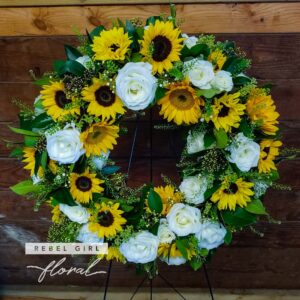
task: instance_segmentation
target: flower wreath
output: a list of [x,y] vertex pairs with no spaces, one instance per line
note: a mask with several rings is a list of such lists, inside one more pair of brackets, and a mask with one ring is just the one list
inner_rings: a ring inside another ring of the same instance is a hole
[[[268,215],[262,201],[267,189],[278,177],[276,162],[279,157],[279,148],[278,113],[268,87],[258,87],[255,79],[244,74],[251,62],[232,41],[216,42],[213,35],[188,36],[180,31],[173,6],[170,17],[158,16],[148,18],[145,27],[139,19],[122,21],[117,19],[110,30],[99,25],[85,37],[80,36],[80,47],[65,46],[67,60],[54,62],[54,69],[35,82],[42,87],[40,94],[34,101],[34,111],[20,103],[20,128],[11,128],[14,132],[24,135],[24,144],[12,150],[12,156],[21,158],[30,174],[31,178],[12,187],[13,192],[35,199],[37,209],[43,202],[52,207],[52,224],[47,235],[50,242],[108,242],[108,254],[100,256],[104,259],[140,264],[148,269],[159,259],[170,265],[189,264],[195,270],[199,269],[222,243],[230,244],[233,233],[257,222],[259,217]],[[150,183],[137,188],[131,188],[126,185],[126,177],[108,156],[117,143],[118,136],[126,132],[122,123],[126,112],[132,111],[136,113],[154,105],[159,105],[161,117],[167,121],[164,129],[184,128],[186,143],[178,166],[181,178],[180,186],[165,177],[165,185],[155,187]]]

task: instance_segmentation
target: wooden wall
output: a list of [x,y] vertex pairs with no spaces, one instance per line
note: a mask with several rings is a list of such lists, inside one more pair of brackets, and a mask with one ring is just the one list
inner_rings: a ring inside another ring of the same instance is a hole
[[[190,33],[211,32],[216,33],[219,40],[230,39],[235,40],[253,60],[251,74],[257,77],[261,83],[272,82],[276,85],[273,92],[281,118],[285,145],[289,146],[300,147],[300,112],[300,3],[285,2],[263,3],[228,3],[218,4],[192,4],[178,5],[178,16],[184,18],[183,31]],[[51,68],[51,62],[64,56],[63,44],[77,44],[71,26],[76,26],[81,32],[96,25],[109,23],[110,17],[145,17],[169,10],[167,5],[138,5],[42,7],[7,7],[8,4],[20,6],[20,1],[2,1],[5,7],[0,8],[0,134],[3,139],[17,138],[9,132],[6,125],[17,123],[17,110],[11,103],[12,98],[17,97],[30,104],[38,94],[38,88],[32,85],[28,70],[32,69],[38,75]],[[273,217],[282,221],[281,225],[261,223],[258,228],[266,235],[262,239],[249,231],[235,236],[233,246],[220,248],[209,268],[213,286],[221,288],[279,288],[296,289],[300,287],[300,160],[280,164],[281,182],[292,184],[293,192],[269,191],[266,200],[267,206]],[[8,158],[8,153],[4,143],[0,143],[0,225],[0,283],[5,284],[37,284],[37,272],[26,269],[26,265],[46,266],[53,257],[31,256],[24,256],[23,243],[32,240],[44,241],[49,224],[49,211],[43,208],[40,213],[33,213],[32,203],[12,194],[8,189],[10,185],[28,176],[15,159]],[[137,144],[131,177],[131,184],[136,185],[150,180],[150,156],[152,155],[153,178],[156,184],[161,182],[160,173],[174,177],[176,159],[168,142],[170,134],[152,130],[153,149],[151,153],[151,118],[148,114],[140,124]],[[175,285],[185,287],[206,287],[202,272],[195,273],[186,267],[172,267],[162,266],[161,270]],[[139,281],[132,266],[115,264],[112,273],[112,285],[117,286],[135,286]],[[47,279],[44,284],[103,285],[106,279],[103,275],[84,278],[77,276]],[[129,124],[129,135],[121,140],[114,154],[125,171],[135,124]],[[68,262],[73,265],[85,265],[85,259],[81,257],[69,257]],[[158,279],[153,284],[160,286],[164,285]],[[152,117],[155,122],[157,115],[154,111]],[[64,0],[67,5],[71,1]]]

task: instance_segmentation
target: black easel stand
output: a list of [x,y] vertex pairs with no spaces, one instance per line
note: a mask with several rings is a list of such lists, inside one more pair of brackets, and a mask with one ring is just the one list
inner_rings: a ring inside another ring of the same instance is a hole
[[[127,179],[128,179],[132,163],[134,151],[136,143],[137,136],[139,124],[139,115],[136,116],[136,122],[131,150],[128,164],[127,173]],[[149,280],[150,296],[150,300],[154,299],[153,298],[153,279],[151,278],[149,279],[147,274],[138,285],[129,300],[132,300],[146,281]],[[151,108],[150,123],[150,177],[152,182],[153,176],[153,162],[152,153],[153,149],[152,126],[152,110]],[[107,295],[110,279],[112,267],[112,260],[110,260],[107,272],[104,294],[103,295],[103,300],[107,300]],[[178,289],[163,276],[158,272],[158,277],[162,279],[165,283],[168,286],[176,293],[180,296],[181,299],[187,300],[178,290]],[[214,300],[213,292],[208,273],[205,264],[203,264],[203,269],[208,287],[210,292],[211,300]]]

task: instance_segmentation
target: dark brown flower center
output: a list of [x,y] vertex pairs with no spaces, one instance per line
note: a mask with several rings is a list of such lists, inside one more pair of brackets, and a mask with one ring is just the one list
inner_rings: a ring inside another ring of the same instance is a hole
[[172,45],[169,39],[164,36],[158,35],[152,41],[154,50],[153,48],[153,50],[152,57],[154,61],[160,62],[166,59],[170,53],[172,49]]
[[120,47],[118,45],[114,44],[113,43],[110,47],[110,48],[112,52],[116,52]]
[[71,100],[67,99],[66,94],[62,91],[57,91],[55,95],[55,101],[58,107],[59,106],[60,108],[64,108],[67,104],[71,103]]
[[112,225],[114,221],[114,218],[111,212],[109,211],[100,211],[102,212],[98,213],[98,221],[101,226],[108,227]]
[[225,105],[224,104],[219,112],[218,116],[220,117],[224,117],[228,116],[228,115],[230,108]]
[[99,105],[106,106],[104,107],[111,106],[115,101],[115,95],[108,86],[103,86],[101,87],[95,91],[95,98]]
[[195,101],[191,92],[185,89],[176,89],[172,91],[169,96],[170,102],[177,108],[182,110],[186,110],[192,108],[195,103]]
[[226,193],[229,194],[234,194],[238,191],[238,187],[235,183],[231,183],[229,187],[223,191]]
[[270,147],[265,147],[264,146],[263,151],[268,155],[270,151]]
[[92,183],[91,179],[85,176],[79,176],[81,177],[77,178],[76,182],[76,186],[80,191],[85,192],[90,191],[92,187]]

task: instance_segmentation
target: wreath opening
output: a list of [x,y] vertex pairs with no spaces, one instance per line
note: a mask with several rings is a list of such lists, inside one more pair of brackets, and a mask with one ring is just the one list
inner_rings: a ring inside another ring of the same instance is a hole
[[[216,41],[213,35],[188,36],[180,31],[173,6],[170,16],[152,16],[144,23],[138,19],[122,21],[117,19],[110,29],[99,26],[85,36],[80,36],[80,44],[77,48],[65,46],[66,60],[55,61],[52,70],[34,82],[41,87],[40,95],[34,100],[34,110],[20,104],[20,128],[10,128],[15,132],[24,136],[24,142],[13,149],[11,156],[20,158],[30,173],[30,178],[11,187],[15,193],[36,200],[35,209],[45,204],[51,207],[53,223],[49,229],[48,240],[54,242],[108,242],[108,254],[98,256],[102,259],[134,263],[149,271],[160,260],[170,265],[179,265],[187,263],[196,271],[211,258],[217,248],[223,244],[230,244],[234,233],[257,223],[261,217],[270,218],[263,204],[263,197],[270,186],[279,178],[276,163],[284,158],[284,153],[280,152],[281,142],[278,127],[278,114],[268,86],[259,87],[256,79],[245,74],[251,62],[234,43]],[[183,131],[184,146],[177,165],[180,176],[180,185],[176,184],[164,175],[164,185],[158,187],[149,182],[135,189],[126,184],[126,176],[109,156],[116,145],[118,138],[126,133],[125,120],[133,115],[138,116],[151,107],[157,107],[164,123],[156,125],[156,129]]]

